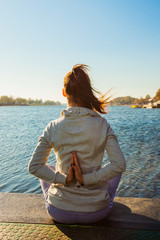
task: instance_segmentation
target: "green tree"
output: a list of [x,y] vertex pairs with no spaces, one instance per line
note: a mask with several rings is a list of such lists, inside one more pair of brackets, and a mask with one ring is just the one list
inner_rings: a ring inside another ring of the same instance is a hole
[[42,105],[42,99],[38,100],[37,98],[34,102],[34,105]]
[[148,103],[149,99],[151,99],[151,97],[148,93],[145,98],[145,103]]
[[47,99],[44,103],[44,105],[47,105],[52,106],[57,105],[54,101],[48,100]]
[[11,95],[10,97],[6,96],[1,96],[0,99],[0,104],[3,105],[15,105],[15,100]]
[[116,105],[132,105],[135,99],[136,98],[134,98],[130,96],[125,96],[127,97],[118,97],[112,100],[111,103],[111,104]]
[[16,106],[17,105],[27,105],[27,100],[24,98],[19,98],[21,97],[15,99]]
[[56,106],[61,105],[61,103],[57,101],[56,102],[49,100],[48,100],[43,103],[42,99],[37,100],[39,99],[34,100],[30,98],[28,100],[24,98],[19,97],[15,99],[11,96],[10,97],[6,96],[1,96],[0,99],[0,105],[27,105],[47,105]]
[[33,105],[34,104],[34,100],[30,98],[27,100],[27,102],[29,105]]
[[1,96],[0,100],[0,104],[3,105],[7,105],[8,103],[8,97],[6,96]]
[[154,98],[156,102],[157,101],[160,100],[160,89],[158,89]]
[[144,104],[145,104],[145,98],[144,100],[141,96],[141,98],[136,98],[133,103],[133,104],[141,106]]

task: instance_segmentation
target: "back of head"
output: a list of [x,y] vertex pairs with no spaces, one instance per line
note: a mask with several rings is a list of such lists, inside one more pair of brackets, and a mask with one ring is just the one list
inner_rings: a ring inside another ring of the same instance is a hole
[[106,94],[102,96],[100,101],[95,95],[95,93],[101,94],[93,88],[89,77],[88,72],[89,67],[86,65],[82,64],[78,64],[73,66],[72,71],[67,73],[64,78],[64,88],[68,99],[73,102],[77,104],[79,106],[88,108],[99,112],[100,113],[106,113],[104,109],[106,106],[108,102],[109,97],[105,99],[104,97]]

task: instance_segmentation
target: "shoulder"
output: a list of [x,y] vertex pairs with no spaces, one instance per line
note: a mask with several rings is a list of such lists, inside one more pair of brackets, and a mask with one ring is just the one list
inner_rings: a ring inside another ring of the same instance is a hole
[[99,115],[99,121],[100,121],[108,128],[110,125],[105,117],[101,115]]
[[57,123],[58,118],[57,120],[52,120],[48,123],[43,132],[44,137],[51,135],[54,130],[55,127]]

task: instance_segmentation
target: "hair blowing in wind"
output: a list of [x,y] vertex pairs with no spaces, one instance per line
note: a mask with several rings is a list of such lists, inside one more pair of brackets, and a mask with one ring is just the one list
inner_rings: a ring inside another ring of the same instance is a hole
[[[103,114],[107,113],[106,108],[109,102],[110,96],[106,97],[107,93],[103,95],[92,87],[90,78],[88,74],[89,69],[88,65],[82,64],[77,64],[72,67],[72,71],[67,73],[64,78],[64,88],[68,98],[74,102],[79,106],[88,108],[96,111]],[[96,94],[100,95],[100,98],[96,97]]]

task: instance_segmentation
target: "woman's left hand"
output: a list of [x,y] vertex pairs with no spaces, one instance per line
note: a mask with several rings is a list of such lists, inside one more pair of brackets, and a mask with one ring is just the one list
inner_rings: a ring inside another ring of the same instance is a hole
[[84,185],[83,174],[83,173],[80,166],[78,158],[76,152],[74,152],[72,153],[73,159],[73,163],[74,161],[73,168],[74,168],[75,176],[76,180],[82,185]]
[[74,157],[72,152],[71,163],[71,164],[67,173],[66,182],[66,184],[69,184],[74,182],[75,180],[75,172],[73,167],[72,167],[74,164]]

